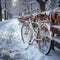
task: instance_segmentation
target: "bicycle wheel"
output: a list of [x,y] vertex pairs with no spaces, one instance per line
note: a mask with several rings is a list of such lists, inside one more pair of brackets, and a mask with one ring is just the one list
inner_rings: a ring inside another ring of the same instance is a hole
[[40,32],[41,40],[39,44],[39,48],[40,52],[46,55],[48,55],[51,49],[51,39],[49,38],[50,34],[47,27],[46,26],[42,26],[40,29]]
[[30,43],[28,42],[32,40],[32,37],[29,25],[28,23],[24,22],[21,29],[21,36],[24,43]]

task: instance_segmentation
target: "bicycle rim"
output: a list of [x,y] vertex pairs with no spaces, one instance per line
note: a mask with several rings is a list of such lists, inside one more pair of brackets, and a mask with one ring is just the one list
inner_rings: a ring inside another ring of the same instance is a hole
[[25,21],[25,23],[23,23],[21,30],[21,36],[24,44],[25,43],[30,43],[28,42],[32,40],[32,39],[30,35],[30,30],[29,23],[28,25]]
[[48,30],[48,28],[46,32],[44,27],[40,32],[41,36],[40,34],[41,38],[41,40],[39,44],[39,48],[40,52],[46,55],[49,54],[49,53],[51,49],[51,39],[47,36],[50,35]]
[[42,39],[46,41],[41,41],[39,45],[39,49],[42,54],[48,55],[51,49],[51,40],[50,42],[48,37],[48,41],[46,40],[44,39],[46,38]]

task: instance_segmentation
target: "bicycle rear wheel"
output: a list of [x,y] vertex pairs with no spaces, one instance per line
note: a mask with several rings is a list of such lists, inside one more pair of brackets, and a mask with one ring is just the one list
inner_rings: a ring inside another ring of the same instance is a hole
[[47,27],[43,26],[42,26],[40,30],[40,32],[41,40],[39,44],[39,48],[40,52],[46,55],[48,55],[51,49],[51,39],[49,38],[50,34]]

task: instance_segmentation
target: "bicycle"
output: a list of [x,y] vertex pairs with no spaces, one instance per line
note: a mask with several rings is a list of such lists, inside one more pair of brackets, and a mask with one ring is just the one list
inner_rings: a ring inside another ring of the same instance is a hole
[[[24,22],[21,28],[21,36],[23,41],[23,43],[26,43],[27,42],[28,43],[28,47],[27,48],[32,44],[33,44],[34,41],[36,41],[39,47],[39,49],[41,53],[45,54],[45,55],[48,55],[51,49],[51,38],[49,37],[50,36],[50,34],[46,24],[47,22],[44,21],[39,21],[39,23],[36,22],[32,22],[29,17],[29,21],[24,21]],[[36,25],[36,27],[32,25]],[[37,29],[35,30],[35,29]],[[44,33],[46,33],[44,34]],[[48,34],[48,35],[47,34]],[[35,37],[34,36],[35,36]],[[33,37],[34,37],[34,38]],[[27,39],[28,38],[28,39]],[[25,40],[26,39],[26,40]]]

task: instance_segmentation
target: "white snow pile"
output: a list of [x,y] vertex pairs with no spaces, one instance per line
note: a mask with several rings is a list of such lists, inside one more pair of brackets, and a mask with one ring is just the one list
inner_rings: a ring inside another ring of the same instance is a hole
[[27,50],[25,49],[28,45],[23,43],[21,39],[21,29],[22,23],[21,23],[16,19],[11,19],[13,20],[9,20],[2,22],[0,22],[0,60],[59,60],[60,56],[59,58],[57,55],[50,56],[46,56],[40,53],[40,52],[36,43],[35,41],[34,44],[30,46]]
[[22,41],[20,35],[20,31],[19,27],[20,29],[19,23],[17,19],[12,19],[14,20],[3,21],[5,22],[0,22],[0,52],[1,56],[0,57],[4,57],[2,56],[6,55],[11,57],[9,58],[13,58],[16,54],[16,52],[18,52],[22,49],[23,50],[22,44],[21,43]]
[[[32,60],[32,59],[34,60],[36,60],[37,58],[34,58],[35,56],[38,56],[38,60],[40,57],[39,57],[40,56],[40,53],[39,50],[36,48],[36,43],[35,46],[33,46],[32,45],[29,47],[29,49],[26,50],[25,48],[28,46],[28,44],[25,44],[22,42],[22,40],[21,40],[21,25],[22,25],[17,19],[12,19],[12,20],[4,21],[4,22],[0,22],[0,57],[3,58],[3,60],[5,60],[5,59],[7,60],[10,59],[10,60],[15,60],[16,59],[16,60],[19,59],[19,60]],[[42,54],[41,54],[42,55]],[[39,55],[39,56],[38,55]],[[34,58],[34,59],[33,58]],[[1,60],[1,59],[0,60]]]
[[23,51],[23,47],[19,44],[21,43],[19,39],[18,41],[15,35],[15,33],[7,31],[5,31],[1,30],[0,33],[0,53],[2,58],[5,54],[6,55],[10,57],[10,58],[14,58],[17,53],[22,51],[19,51],[22,49]]

